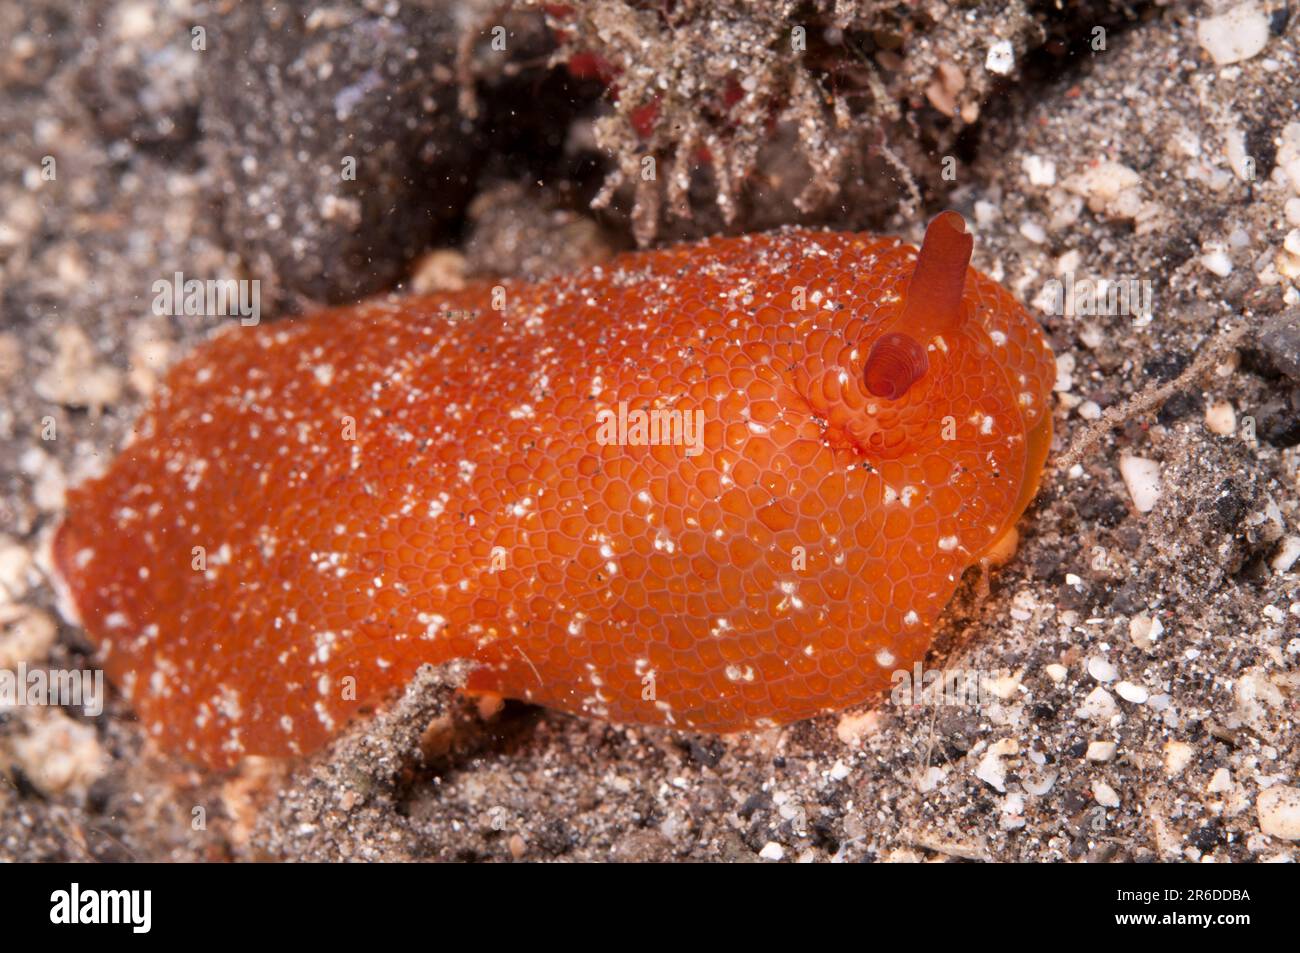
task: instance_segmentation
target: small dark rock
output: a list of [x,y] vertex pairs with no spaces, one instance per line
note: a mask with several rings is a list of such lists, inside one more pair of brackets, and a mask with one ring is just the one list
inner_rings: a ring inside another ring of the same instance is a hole
[[1164,383],[1174,379],[1186,368],[1191,361],[1186,355],[1178,354],[1156,355],[1146,362],[1144,366],[1144,372],[1147,377],[1158,383]]
[[1094,524],[1109,528],[1114,528],[1124,521],[1129,515],[1128,505],[1115,494],[1103,490],[1098,492],[1085,495],[1074,504],[1081,519],[1090,524]]
[[1199,416],[1203,412],[1204,402],[1198,395],[1186,393],[1179,393],[1170,397],[1157,413],[1157,420],[1162,424],[1167,426],[1182,418]]
[[[1088,805],[1089,800],[1077,792],[1072,790],[1065,793],[1062,802],[1062,810],[1068,815],[1074,815],[1083,810]],[[1086,751],[1086,743],[1084,747]]]
[[[1247,153],[1256,159],[1255,173],[1258,180],[1263,181],[1269,177],[1275,165],[1277,148],[1274,142],[1277,132],[1267,123],[1262,122],[1251,125],[1246,131],[1246,143]],[[1285,23],[1285,13],[1283,9],[1284,19]]]
[[1191,835],[1190,840],[1195,847],[1204,853],[1209,853],[1223,842],[1223,832],[1217,825],[1211,824],[1196,829]]
[[684,746],[694,761],[710,768],[716,767],[726,752],[726,747],[716,738],[693,737],[685,741]]
[[1098,845],[1090,850],[1087,856],[1088,863],[1108,863],[1123,862],[1125,858],[1121,853],[1118,845],[1108,841]]
[[[98,126],[108,138],[128,141],[169,158],[195,144],[200,97],[198,77],[207,53],[198,48],[206,44],[202,24],[193,24],[163,5],[140,8],[147,11],[149,31],[146,36],[132,36],[125,43],[118,32],[113,41],[97,44],[87,64],[77,75],[78,90]],[[121,30],[121,22],[110,25],[110,33]]]
[[1277,316],[1268,323],[1258,336],[1258,345],[1276,369],[1300,384],[1300,311],[1294,310]]
[[1292,392],[1291,399],[1279,398],[1268,401],[1256,411],[1256,434],[1259,439],[1281,449],[1288,448],[1300,444],[1300,411],[1297,407],[1300,402],[1300,387]]
[[813,846],[826,852],[832,854],[838,851],[840,843],[840,835],[836,825],[825,819],[818,819],[813,821],[810,826],[811,830],[811,838]]
[[543,825],[536,835],[536,844],[544,852],[553,856],[558,856],[570,852],[578,841],[577,835],[567,823],[561,820],[554,820]]
[[1056,551],[1045,549],[1034,554],[1031,561],[1031,566],[1034,577],[1053,583],[1059,583],[1063,578],[1064,574],[1063,570],[1064,562],[1062,555]]
[[113,796],[114,786],[112,780],[108,778],[99,778],[91,784],[87,792],[87,809],[96,814],[105,814]]
[[1057,590],[1057,603],[1060,608],[1081,611],[1086,609],[1092,604],[1093,598],[1090,588],[1084,585],[1061,584]]
[[1146,608],[1147,602],[1147,585],[1141,580],[1130,580],[1114,592],[1110,603],[1111,607],[1116,613],[1124,615],[1131,615]]
[[254,277],[263,280],[262,299],[339,302],[367,295],[395,283],[415,255],[438,241],[459,219],[470,196],[479,133],[458,111],[454,64],[456,29],[451,3],[403,4],[393,16],[377,15],[356,2],[337,4],[311,13],[296,5],[239,4],[211,28],[204,63],[204,150],[215,166],[227,235]]
[[1210,522],[1213,528],[1221,532],[1230,533],[1238,528],[1242,519],[1251,507],[1251,503],[1244,498],[1240,490],[1229,481],[1225,480],[1219,485],[1217,494],[1209,504]]
[[756,812],[769,810],[772,803],[770,795],[765,792],[759,792],[750,796],[737,811],[739,817],[746,820],[750,819]]

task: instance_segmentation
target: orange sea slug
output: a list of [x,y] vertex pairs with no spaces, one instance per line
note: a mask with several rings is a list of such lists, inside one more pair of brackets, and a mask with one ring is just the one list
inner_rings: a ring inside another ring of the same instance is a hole
[[424,661],[477,660],[467,688],[621,722],[723,732],[789,722],[869,700],[922,655],[962,572],[1007,537],[1035,491],[1050,440],[1053,358],[1041,330],[1009,293],[969,266],[972,240],[958,214],[946,211],[931,223],[921,252],[895,239],[799,230],[701,242],[622,256],[567,277],[369,303],[257,328],[231,327],[174,368],[108,473],[73,492],[54,552],[70,594],[113,679],[159,744],[210,766],[229,766],[245,754],[284,755],[317,749],[355,712],[404,684]]

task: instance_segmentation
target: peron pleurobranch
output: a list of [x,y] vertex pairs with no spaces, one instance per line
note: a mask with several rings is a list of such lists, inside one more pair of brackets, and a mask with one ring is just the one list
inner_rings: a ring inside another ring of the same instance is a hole
[[162,747],[212,767],[230,766],[245,754],[288,755],[318,749],[349,717],[401,687],[422,663],[464,658],[477,663],[466,688],[614,721],[721,733],[790,722],[870,700],[923,655],[962,572],[1005,540],[1035,492],[1050,441],[1054,359],[1040,328],[1008,292],[969,266],[972,239],[956,212],[933,220],[920,251],[895,239],[797,229],[628,254],[569,276],[358,305],[255,328],[229,327],[174,368],[108,472],[72,492],[54,552],[69,593],[110,675]]

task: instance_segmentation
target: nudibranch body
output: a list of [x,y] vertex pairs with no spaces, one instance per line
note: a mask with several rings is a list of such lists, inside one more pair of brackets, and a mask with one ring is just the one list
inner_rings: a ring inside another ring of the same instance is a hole
[[1034,493],[1049,443],[1053,358],[1039,327],[1003,288],[968,266],[972,244],[959,215],[945,212],[931,224],[921,252],[895,239],[802,230],[706,241],[623,256],[571,276],[360,305],[257,328],[231,327],[174,368],[138,425],[135,438],[103,476],[72,492],[54,556],[108,673],[162,746],[210,766],[229,766],[245,754],[286,755],[315,750],[354,713],[402,686],[422,663],[467,658],[477,663],[467,688],[620,722],[720,733],[786,723],[869,700],[924,654],[961,573],[1007,536]]

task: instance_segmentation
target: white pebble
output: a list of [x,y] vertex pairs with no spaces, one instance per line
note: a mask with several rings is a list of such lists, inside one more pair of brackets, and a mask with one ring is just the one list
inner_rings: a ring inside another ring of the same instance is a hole
[[844,743],[848,745],[859,745],[867,738],[877,733],[880,729],[880,715],[877,709],[869,709],[865,711],[852,711],[844,713],[837,724],[837,737]]
[[1020,234],[1028,240],[1037,244],[1041,244],[1046,241],[1046,233],[1042,226],[1034,222],[1026,220],[1021,225],[1019,229]]
[[759,856],[765,860],[778,861],[782,860],[784,856],[784,848],[779,843],[769,840],[759,852]]
[[123,389],[124,375],[112,365],[101,359],[88,335],[77,326],[69,324],[57,328],[53,335],[56,352],[54,359],[33,381],[33,390],[44,400],[73,407],[86,407],[94,410],[117,404]]
[[56,512],[64,509],[67,478],[62,465],[58,458],[44,452],[40,447],[32,446],[24,451],[19,461],[19,469],[33,479],[32,498],[37,508],[45,512]]
[[1254,2],[1246,2],[1220,15],[1201,20],[1197,26],[1198,42],[1220,66],[1244,61],[1258,54],[1267,44],[1269,36],[1269,18]]
[[1103,807],[1114,808],[1120,806],[1120,798],[1116,791],[1109,785],[1102,781],[1097,780],[1092,782],[1092,788],[1093,796],[1097,803]]
[[0,605],[11,600],[15,601],[22,598],[31,585],[32,564],[31,555],[26,547],[8,536],[0,535],[0,598]]
[[1032,796],[1039,797],[1047,793],[1054,785],[1059,776],[1058,772],[1051,770],[1045,770],[1022,777],[1022,783],[1026,792]]
[[1212,273],[1220,277],[1227,277],[1233,272],[1233,262],[1222,247],[1211,248],[1211,249],[1201,256],[1200,261],[1203,267]]
[[1054,384],[1054,390],[1058,392],[1067,392],[1073,389],[1073,373],[1077,364],[1072,354],[1062,354],[1056,360],[1056,380]]
[[1099,656],[1094,656],[1087,662],[1087,670],[1094,679],[1100,682],[1107,683],[1115,680],[1118,676],[1118,672],[1114,665],[1107,660]]
[[1245,181],[1251,181],[1254,176],[1252,160],[1247,151],[1244,134],[1239,128],[1233,127],[1224,131],[1225,152],[1230,166],[1239,179]]
[[1195,753],[1193,748],[1184,742],[1178,741],[1169,741],[1164,746],[1164,767],[1166,774],[1170,777],[1175,777],[1181,774],[1194,758]]
[[1121,681],[1116,687],[1116,691],[1124,700],[1134,704],[1143,704],[1148,700],[1149,694],[1148,690],[1144,687],[1127,681]]
[[943,770],[937,767],[932,765],[921,775],[917,782],[917,788],[920,793],[928,793],[936,789],[943,780],[945,776]]
[[1265,790],[1258,797],[1256,807],[1261,830],[1267,835],[1286,840],[1300,840],[1300,789],[1281,785],[1276,785]]
[[1078,406],[1082,402],[1082,398],[1075,394],[1064,392],[1058,392],[1058,400],[1062,408],[1067,412]]
[[1020,688],[1023,671],[989,680],[985,686],[991,695],[1004,701],[1010,700],[1018,694]]
[[1105,688],[1098,686],[1087,697],[1083,703],[1076,711],[1076,716],[1082,719],[1103,723],[1108,722],[1117,712],[1117,706],[1113,698]]
[[1113,759],[1116,752],[1117,747],[1115,742],[1103,741],[1095,741],[1089,743],[1086,753],[1086,760],[1100,762],[1107,762]]
[[1132,219],[1140,211],[1142,203],[1141,189],[1142,179],[1136,171],[1119,163],[1107,160],[1088,166],[1081,172],[1067,178],[1063,183],[1066,189],[1085,198],[1093,211],[1121,219]]
[[1077,407],[1077,412],[1080,417],[1086,420],[1094,421],[1100,419],[1102,415],[1102,411],[1099,405],[1095,402],[1091,400],[1085,400]]
[[980,228],[985,228],[993,224],[997,219],[999,215],[999,207],[993,203],[984,200],[980,200],[975,202],[974,208],[976,223]]
[[1300,537],[1290,535],[1283,538],[1279,545],[1278,550],[1271,560],[1270,564],[1274,571],[1280,574],[1288,572],[1300,557]]
[[975,771],[976,777],[1000,792],[1005,792],[1006,769],[1001,760],[987,753],[977,766]]
[[1129,633],[1131,641],[1142,650],[1150,650],[1165,629],[1158,616],[1152,617],[1144,613],[1140,613],[1131,619],[1129,625]]
[[1236,420],[1235,409],[1230,401],[1221,401],[1209,404],[1206,409],[1205,416],[1205,422],[1208,429],[1212,432],[1219,435],[1229,435],[1235,432],[1236,426]]
[[1046,666],[1045,670],[1052,681],[1058,684],[1064,681],[1068,675],[1068,671],[1067,667],[1058,663],[1053,663]]
[[36,787],[51,796],[68,790],[76,798],[84,797],[86,790],[105,773],[108,760],[99,742],[94,725],[71,719],[59,709],[34,709],[28,720],[28,732],[10,741],[10,751],[14,764],[22,770]]
[[1022,168],[1027,175],[1031,184],[1038,186],[1053,186],[1056,182],[1056,166],[1054,162],[1036,155],[1028,155],[1022,161]]
[[46,612],[40,608],[20,603],[0,603],[0,670],[14,670],[21,663],[34,665],[44,660],[52,648],[57,636],[57,627],[54,619]]
[[1016,754],[1019,750],[1016,742],[1012,739],[1003,739],[991,745],[976,767],[975,772],[976,777],[988,784],[1000,793],[1006,793],[1006,783],[1007,769],[1002,760],[1004,756]]
[[1232,780],[1230,771],[1224,767],[1220,767],[1214,773],[1206,789],[1207,794],[1220,794],[1231,790],[1232,786]]
[[1120,457],[1119,468],[1122,479],[1138,512],[1145,513],[1153,509],[1161,495],[1161,487],[1160,464],[1156,461],[1130,455],[1124,454]]
[[1013,44],[1008,40],[999,40],[989,46],[985,63],[986,69],[998,75],[1007,75],[1014,69],[1015,61],[1015,53]]
[[1283,128],[1281,137],[1282,141],[1281,148],[1277,155],[1277,166],[1290,182],[1293,191],[1300,195],[1300,122],[1290,122]]

